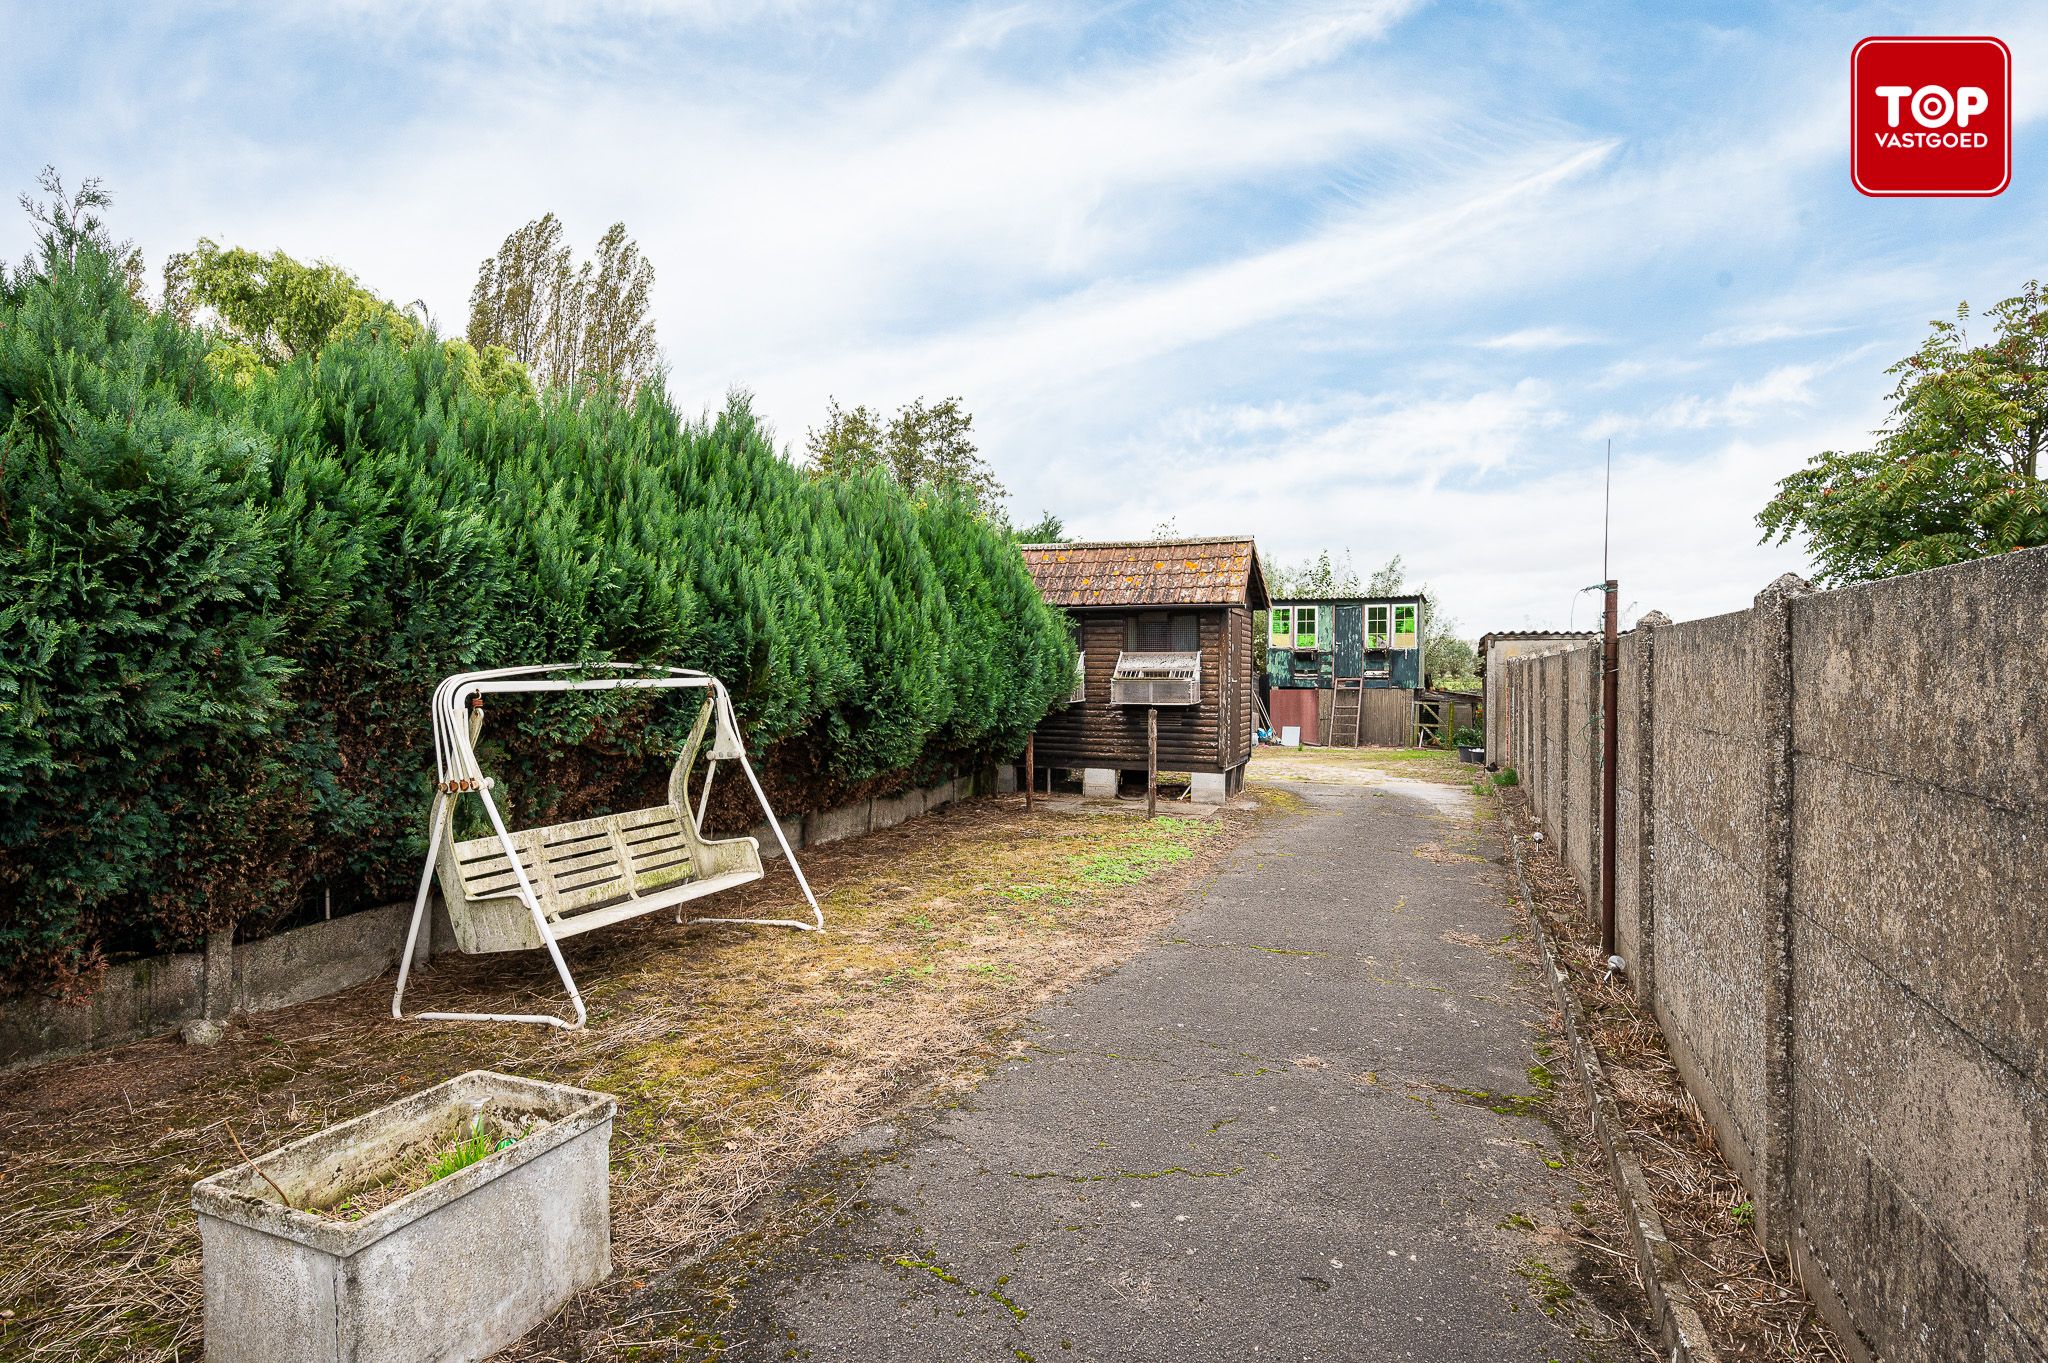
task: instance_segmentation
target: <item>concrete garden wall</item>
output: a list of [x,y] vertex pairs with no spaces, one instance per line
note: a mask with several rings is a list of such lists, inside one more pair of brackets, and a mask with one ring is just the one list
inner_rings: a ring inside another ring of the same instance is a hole
[[[1860,1353],[1889,1360],[2048,1360],[2048,550],[2036,550],[1822,594],[1782,578],[1744,612],[1672,626],[1650,616],[1620,644],[1616,899],[1618,940],[1635,987],[1660,1017],[1681,1073],[1755,1200],[1762,1236],[1792,1258],[1809,1290]],[[1503,753],[1514,761],[1537,818],[1594,906],[1598,897],[1598,644],[1513,662]]]
[[[254,942],[233,943],[231,933],[214,934],[205,952],[179,953],[116,964],[108,970],[92,999],[82,1005],[31,997],[0,1002],[0,1072],[176,1031],[188,1023],[292,1006],[375,979],[397,966],[413,907],[405,901],[291,929]],[[888,828],[975,793],[975,779],[966,775],[938,784],[783,821],[783,832],[792,847],[814,846]],[[419,960],[454,949],[454,940],[436,898],[430,944],[423,944]],[[766,822],[750,831],[761,840],[764,860],[780,859],[780,851]]]

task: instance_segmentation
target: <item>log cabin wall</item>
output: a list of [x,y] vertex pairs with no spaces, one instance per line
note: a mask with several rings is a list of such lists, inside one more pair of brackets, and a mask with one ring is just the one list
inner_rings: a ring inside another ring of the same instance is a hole
[[1083,696],[1049,714],[1035,730],[1035,759],[1041,767],[1143,769],[1147,763],[1146,708],[1111,706],[1111,682],[1121,653],[1197,650],[1201,660],[1200,704],[1158,707],[1158,760],[1161,770],[1239,776],[1253,749],[1257,670],[1264,667],[1263,650],[1253,636],[1253,614],[1269,603],[1250,536],[1166,541],[1072,543],[1023,546],[1026,563],[1047,600],[1068,610],[1082,654]]
[[[1036,762],[1053,767],[1110,767],[1142,771],[1147,759],[1146,708],[1111,706],[1111,681],[1119,654],[1127,649],[1134,616],[1153,611],[1091,610],[1074,612],[1086,676],[1086,699],[1052,711],[1036,730]],[[1242,616],[1241,637],[1249,637],[1249,611],[1208,610],[1173,612],[1196,615],[1201,659],[1201,702],[1198,706],[1159,706],[1158,757],[1161,770],[1220,773],[1245,760],[1249,753],[1248,734],[1238,744],[1228,742],[1230,731],[1244,720],[1246,679],[1226,678],[1231,615]]]

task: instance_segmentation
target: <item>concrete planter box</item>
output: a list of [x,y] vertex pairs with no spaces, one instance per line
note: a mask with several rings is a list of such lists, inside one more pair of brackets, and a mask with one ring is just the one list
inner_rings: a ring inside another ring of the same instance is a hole
[[[615,1101],[607,1095],[485,1071],[473,1071],[195,1184],[193,1200],[202,1237],[206,1358],[218,1363],[472,1363],[514,1342],[576,1293],[609,1275],[608,1152]],[[351,1222],[297,1208],[333,1206],[380,1177],[458,1139],[478,1111],[530,1132],[516,1143]],[[258,1167],[287,1192],[294,1206],[283,1206]]]

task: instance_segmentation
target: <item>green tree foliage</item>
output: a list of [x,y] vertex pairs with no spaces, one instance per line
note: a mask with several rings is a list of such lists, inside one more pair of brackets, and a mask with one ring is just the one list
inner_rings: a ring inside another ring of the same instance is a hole
[[[89,243],[119,265],[130,300],[143,302],[145,266],[141,250],[130,240],[115,243],[99,211],[112,205],[112,197],[98,178],[87,178],[73,194],[66,195],[61,177],[53,166],[46,165],[38,176],[37,186],[48,198],[41,200],[26,192],[17,201],[37,225],[39,244],[45,249],[52,247],[66,253],[67,261],[74,257],[78,245]],[[24,278],[39,269],[38,252],[32,252],[20,267]],[[5,267],[0,264],[0,279],[4,279]]]
[[[426,701],[438,678],[460,668],[621,656],[703,667],[726,679],[785,815],[1014,751],[1070,684],[1074,656],[1063,623],[1038,597],[1012,540],[962,496],[929,491],[911,497],[883,478],[812,479],[785,461],[742,393],[703,418],[684,417],[653,384],[635,394],[480,391],[446,345],[409,343],[394,323],[336,336],[244,320],[272,357],[238,383],[209,363],[213,334],[133,304],[120,266],[77,226],[45,227],[40,256],[0,294],[0,992],[88,979],[99,952],[189,947],[211,926],[258,934],[331,895],[340,909],[403,897],[419,871],[432,760]],[[542,698],[492,719],[483,752],[516,819],[526,823],[633,806],[658,792],[689,712],[629,693]]]
[[1062,518],[1049,511],[1044,511],[1038,521],[1030,525],[1013,528],[1013,535],[1020,543],[1031,544],[1069,543]]
[[[165,264],[164,311],[187,323],[201,312],[218,329],[208,362],[219,375],[245,387],[258,374],[302,356],[311,356],[336,339],[368,332],[385,335],[408,347],[432,340],[427,327],[365,287],[348,271],[326,261],[307,265],[278,250],[266,255],[201,239],[192,251],[173,254]],[[521,363],[502,345],[477,348],[460,339],[440,342],[468,386],[485,397],[529,392],[531,387]]]
[[823,476],[857,476],[880,472],[904,488],[953,491],[972,499],[990,519],[1001,520],[1005,490],[981,456],[971,437],[973,419],[957,396],[929,404],[920,396],[888,418],[861,404],[847,410],[830,398],[825,426],[807,431],[806,449],[811,467]]
[[276,366],[303,354],[311,354],[339,335],[351,335],[367,327],[388,330],[410,342],[421,330],[393,306],[373,294],[341,267],[322,261],[307,266],[278,250],[267,255],[242,248],[225,248],[203,237],[191,251],[174,254],[166,263],[165,307],[176,316],[189,318],[198,303],[263,365]]
[[1291,597],[1311,599],[1393,594],[1389,592],[1368,592],[1352,564],[1350,553],[1347,549],[1335,555],[1325,549],[1292,569],[1269,558],[1262,564],[1270,593],[1276,597]]
[[621,223],[615,223],[601,236],[594,259],[578,266],[559,220],[549,213],[508,235],[496,255],[483,261],[472,292],[468,340],[480,353],[500,346],[519,359],[540,384],[552,386],[607,386],[629,393],[659,376],[659,354],[650,313],[654,270]]
[[1954,322],[1937,321],[1919,350],[1887,371],[1895,378],[1890,419],[1867,451],[1824,451],[1785,480],[1757,518],[1766,542],[1786,543],[1796,532],[1806,539],[1823,585],[1837,585],[1930,568],[2048,542],[2048,488],[2039,457],[2048,428],[2048,304],[2037,281],[1991,310],[1993,338],[1972,346],[1967,333],[1969,310],[1964,304]]

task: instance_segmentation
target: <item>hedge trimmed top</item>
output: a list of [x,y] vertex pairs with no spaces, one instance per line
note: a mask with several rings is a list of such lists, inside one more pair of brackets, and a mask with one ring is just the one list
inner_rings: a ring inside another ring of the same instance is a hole
[[[710,670],[724,678],[792,813],[830,803],[850,789],[1011,753],[1070,684],[1073,656],[1063,621],[1042,602],[1008,536],[955,496],[907,492],[879,477],[815,478],[789,465],[739,393],[714,415],[687,420],[659,390],[626,403],[604,392],[480,392],[441,344],[411,344],[377,324],[237,383],[206,363],[216,337],[136,306],[119,271],[93,244],[46,245],[40,262],[0,294],[0,990],[81,979],[105,950],[175,948],[230,922],[252,936],[328,893],[341,908],[395,897],[417,865],[432,761],[426,702],[440,676],[464,668],[608,657],[651,659]],[[620,713],[648,701],[615,694],[532,706],[495,725],[490,757],[521,819],[623,808],[677,740],[677,715]]]

